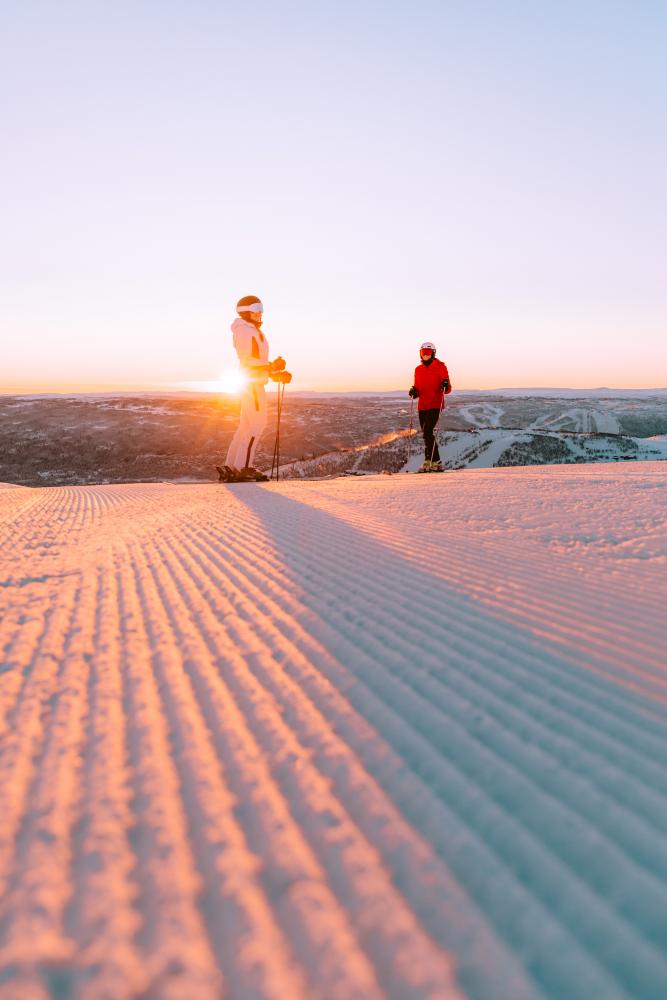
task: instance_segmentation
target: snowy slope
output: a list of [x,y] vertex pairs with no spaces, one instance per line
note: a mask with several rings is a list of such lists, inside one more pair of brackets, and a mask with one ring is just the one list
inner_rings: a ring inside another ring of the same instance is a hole
[[618,434],[623,432],[619,421],[614,414],[590,408],[575,407],[546,418],[538,418],[531,426],[540,429],[563,430],[572,430],[580,432]]
[[585,433],[564,433],[502,428],[489,428],[468,432],[440,432],[439,437],[440,455],[447,468],[490,468],[497,466],[584,462],[599,462],[667,460],[667,440],[634,438],[630,436],[599,432]]
[[666,470],[657,462],[468,471],[428,477],[401,476],[237,486],[128,485],[0,490],[0,1000],[62,998],[281,998],[473,998],[477,1000],[663,1000],[667,981],[667,627]]
[[[544,464],[667,460],[667,439],[657,437],[646,439],[614,434],[557,432],[495,427],[489,427],[468,431],[442,430],[437,433],[441,458],[445,468],[456,470]],[[374,473],[380,471],[417,471],[424,459],[422,434],[413,430],[411,442],[407,430],[385,436],[369,444],[322,454],[315,458],[288,463],[281,467],[281,478],[318,478],[353,473]]]

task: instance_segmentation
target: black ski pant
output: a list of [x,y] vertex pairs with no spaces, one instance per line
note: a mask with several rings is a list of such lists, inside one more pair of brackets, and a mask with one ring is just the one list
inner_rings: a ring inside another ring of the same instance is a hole
[[440,458],[437,442],[434,435],[434,429],[438,421],[441,411],[439,407],[434,409],[420,410],[418,412],[420,424],[423,434],[425,450],[425,460],[439,462]]

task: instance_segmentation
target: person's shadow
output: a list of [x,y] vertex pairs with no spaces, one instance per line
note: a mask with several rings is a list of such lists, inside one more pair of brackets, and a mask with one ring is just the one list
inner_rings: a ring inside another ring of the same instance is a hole
[[[279,608],[281,620],[299,623],[290,640],[300,656],[277,656],[276,669],[298,684],[422,836],[426,837],[462,886],[486,914],[499,938],[528,958],[534,978],[552,994],[555,981],[563,996],[577,993],[559,956],[561,947],[585,947],[605,973],[593,992],[620,980],[635,995],[645,995],[647,979],[658,984],[665,967],[639,962],[629,938],[619,931],[618,900],[623,900],[623,919],[656,944],[663,941],[667,886],[645,874],[660,871],[667,881],[667,853],[658,832],[667,820],[667,767],[667,706],[648,692],[633,691],[588,666],[574,639],[571,647],[534,633],[523,623],[491,609],[388,544],[317,507],[265,488],[252,487],[234,492],[256,521],[272,568],[267,583],[272,600],[258,615]],[[456,931],[431,925],[426,912],[420,915],[436,938],[456,948]],[[336,706],[341,697],[367,725],[355,727]],[[477,966],[465,959],[461,982],[479,973]],[[626,887],[639,877],[641,883],[629,905]]]

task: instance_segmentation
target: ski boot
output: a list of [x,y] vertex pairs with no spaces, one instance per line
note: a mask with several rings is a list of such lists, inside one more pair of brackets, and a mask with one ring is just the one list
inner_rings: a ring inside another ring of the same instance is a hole
[[263,473],[253,467],[245,467],[239,472],[237,481],[244,482],[252,481],[261,482],[268,481],[268,477]]
[[432,464],[429,460],[425,460],[422,465],[417,471],[419,473],[427,473],[431,471],[431,464]]
[[443,472],[444,470],[441,461],[432,461],[430,464],[431,466],[429,471],[432,473]]
[[225,465],[221,467],[216,466],[216,470],[218,473],[218,482],[233,482],[238,481],[239,474],[237,470],[229,466]]

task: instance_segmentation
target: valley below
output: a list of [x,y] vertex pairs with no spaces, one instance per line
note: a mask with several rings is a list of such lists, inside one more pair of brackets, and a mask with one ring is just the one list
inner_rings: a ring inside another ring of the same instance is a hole
[[[0,396],[0,480],[27,486],[159,481],[204,482],[216,480],[215,465],[222,464],[238,418],[238,403],[232,396],[122,394],[101,396]],[[449,398],[437,432],[444,464],[447,469],[667,459],[667,391],[576,393],[570,390],[504,392],[455,392]],[[411,415],[407,393],[316,395],[294,393],[286,397],[280,436],[281,477],[315,478],[346,473],[395,472],[416,469],[423,456],[416,411]],[[257,454],[256,466],[267,471],[271,467],[275,436],[276,396],[269,394],[269,422]]]

